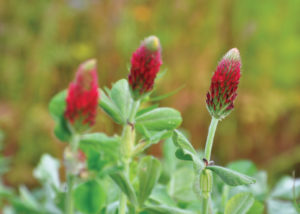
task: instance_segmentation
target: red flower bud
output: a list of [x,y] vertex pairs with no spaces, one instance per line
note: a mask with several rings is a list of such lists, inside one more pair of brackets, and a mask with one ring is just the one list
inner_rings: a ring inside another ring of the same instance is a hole
[[240,77],[240,73],[241,61],[239,52],[237,48],[233,48],[227,52],[220,62],[211,80],[210,90],[207,94],[206,102],[208,110],[212,116],[218,119],[221,119],[227,116],[232,110],[234,106],[233,103],[237,95],[237,90],[239,82]]
[[130,86],[133,93],[134,98],[136,99],[143,94],[148,92],[152,90],[156,76],[159,71],[161,64],[162,66],[161,52],[161,48],[159,40],[156,36],[150,36],[143,41],[140,46],[133,54],[131,60],[131,66],[130,73],[128,77]]
[[80,131],[84,130],[91,126],[95,123],[95,119],[97,111],[98,101],[99,98],[98,83],[96,67],[96,60],[92,59],[85,62],[80,65],[75,76],[75,80],[69,85],[68,92],[66,100],[67,105],[65,113],[65,117],[69,122],[75,130]]

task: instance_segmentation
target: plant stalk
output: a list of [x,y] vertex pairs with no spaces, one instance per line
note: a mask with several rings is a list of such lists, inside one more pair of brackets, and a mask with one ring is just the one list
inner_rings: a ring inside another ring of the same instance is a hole
[[209,198],[207,198],[203,197],[202,202],[203,202],[202,205],[202,210],[201,214],[207,214],[208,212],[208,210]]
[[[140,104],[139,100],[135,101],[134,101],[131,107],[131,110],[128,119],[127,124],[123,125],[122,142],[122,153],[124,164],[124,173],[129,179],[130,171],[130,164],[133,151],[135,142],[135,138],[134,121],[136,114]],[[127,197],[123,192],[120,197],[119,212],[119,214],[126,214]]]
[[[210,161],[212,148],[213,144],[213,141],[215,134],[218,123],[219,120],[213,117],[212,118],[209,128],[208,133],[208,134],[205,147],[205,159],[208,161]],[[210,196],[210,192],[208,198],[202,197],[202,214],[207,214],[208,212],[209,202]]]
[[[76,158],[75,160],[74,156],[76,153],[79,145],[80,137],[79,135],[75,133],[72,138],[70,143],[71,153],[65,155],[67,159],[68,163],[66,167],[67,188],[67,192],[65,206],[66,214],[74,214],[74,210],[73,193],[73,189],[75,177],[74,172],[74,167],[76,167],[76,162],[75,164]],[[70,154],[70,156],[72,157],[68,158]]]
[[206,142],[205,151],[205,159],[208,161],[210,161],[212,148],[213,144],[213,140],[215,135],[215,133],[218,123],[219,120],[213,117],[212,118],[209,128],[208,133],[208,134]]
[[65,208],[66,210],[66,214],[73,214],[74,212],[74,204],[72,195],[73,195],[74,176],[72,174],[68,174],[67,177],[67,189],[68,187],[67,191],[66,200],[66,206],[65,204],[66,208]]

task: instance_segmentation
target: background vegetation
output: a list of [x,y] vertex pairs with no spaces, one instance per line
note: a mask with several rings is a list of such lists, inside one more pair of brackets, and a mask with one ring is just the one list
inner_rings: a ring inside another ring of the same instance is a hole
[[[12,157],[10,170],[5,177],[5,183],[12,185],[24,184],[31,186],[37,184],[32,175],[32,170],[37,164],[42,153],[48,153],[61,158],[64,145],[54,138],[53,131],[54,122],[48,112],[48,102],[53,95],[67,86],[72,79],[76,68],[83,61],[94,56],[99,62],[99,82],[101,86],[109,86],[112,82],[127,76],[131,54],[137,48],[144,37],[153,34],[160,38],[163,49],[164,68],[168,70],[163,79],[158,82],[157,89],[160,93],[167,93],[185,85],[177,94],[162,101],[162,105],[171,106],[180,110],[184,119],[183,128],[189,132],[193,144],[198,148],[203,148],[210,118],[205,106],[205,97],[212,73],[221,57],[229,48],[236,47],[240,49],[243,62],[243,72],[235,111],[226,120],[222,121],[217,132],[214,147],[214,160],[221,165],[235,159],[252,159],[259,167],[269,170],[271,180],[276,179],[276,175],[289,174],[295,169],[298,176],[300,167],[300,79],[299,71],[300,63],[300,0],[245,0],[241,1],[233,0],[200,1],[196,0],[183,1],[179,0],[167,1],[127,0],[67,0],[63,1],[37,0],[0,0],[0,125],[1,135],[0,140],[4,142],[4,155]],[[118,130],[100,110],[96,130],[112,133]],[[159,145],[150,151],[160,156]]]

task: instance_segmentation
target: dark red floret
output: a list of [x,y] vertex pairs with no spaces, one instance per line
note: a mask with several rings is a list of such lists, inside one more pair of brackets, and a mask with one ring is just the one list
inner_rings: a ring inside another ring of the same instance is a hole
[[239,54],[238,50],[235,48],[229,51],[223,58],[219,64],[211,80],[210,89],[206,97],[206,101],[208,109],[212,115],[217,118],[222,118],[229,114],[234,107],[234,101],[237,96],[237,90],[241,74],[240,71],[241,63]]
[[65,117],[72,125],[76,127],[85,126],[90,126],[94,125],[97,112],[98,102],[99,99],[98,82],[96,67],[96,62],[90,60],[80,65],[80,66],[76,74],[75,80],[69,85],[68,92],[66,100],[67,105],[65,113]]
[[[147,46],[146,39],[137,50],[133,54],[131,60],[131,66],[130,73],[128,77],[129,82],[131,89],[141,95],[148,92],[152,90],[156,76],[159,71],[160,67],[162,64],[161,53],[161,49],[158,43],[156,48],[152,49]],[[155,42],[159,42],[155,36],[156,41]]]

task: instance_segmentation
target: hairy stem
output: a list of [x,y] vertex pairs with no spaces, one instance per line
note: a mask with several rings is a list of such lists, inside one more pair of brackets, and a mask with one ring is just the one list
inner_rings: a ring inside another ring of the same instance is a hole
[[207,138],[206,142],[205,151],[205,157],[207,161],[210,161],[211,153],[213,144],[213,140],[215,135],[215,133],[218,123],[219,120],[213,117],[212,118],[211,122],[210,124]]
[[[135,142],[135,138],[134,121],[136,114],[140,104],[140,103],[139,99],[138,101],[134,101],[132,105],[128,120],[128,123],[124,125],[123,129],[122,138],[122,156],[124,164],[124,170],[125,176],[129,177],[130,173],[130,164],[134,146]],[[126,212],[127,197],[123,192],[120,197],[119,212],[121,214],[125,214]]]
[[66,172],[67,186],[67,190],[65,206],[66,214],[74,214],[74,209],[73,194],[74,178],[75,180],[74,169],[75,165],[76,165],[74,156],[77,152],[78,146],[79,146],[80,136],[76,134],[74,134],[71,140],[70,145],[71,151],[67,151],[72,153],[70,154],[65,154],[65,156],[67,156],[71,155],[71,158],[67,157],[64,157],[68,159],[68,163],[66,167]]
[[202,206],[202,210],[201,214],[208,214],[208,210],[209,198],[204,198],[203,196],[202,203],[203,201]]
[[[212,119],[209,127],[208,134],[205,147],[205,159],[208,161],[210,161],[212,148],[213,144],[213,140],[215,135],[215,133],[217,126],[219,120],[213,117],[212,118]],[[210,196],[210,192],[208,196],[209,197],[203,197],[202,202],[202,214],[207,214],[208,212],[209,202]]]
[[67,191],[66,200],[66,206],[65,204],[66,208],[65,208],[66,210],[66,214],[73,214],[74,212],[74,204],[72,196],[73,194],[74,177],[72,174],[68,174],[70,175],[67,175],[67,189],[68,187]]

